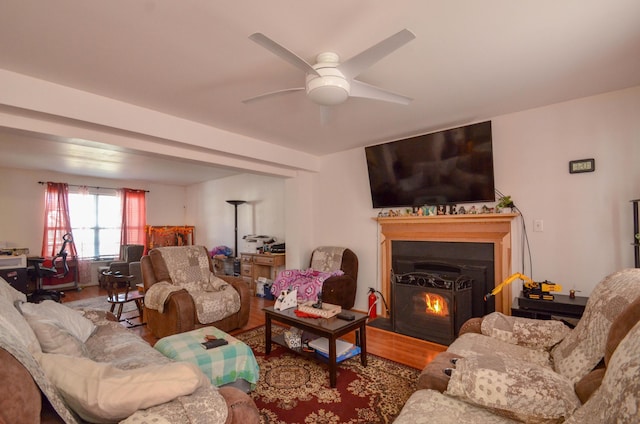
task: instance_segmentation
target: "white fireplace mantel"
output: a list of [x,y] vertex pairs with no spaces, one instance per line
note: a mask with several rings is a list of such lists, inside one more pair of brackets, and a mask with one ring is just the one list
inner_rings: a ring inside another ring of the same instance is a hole
[[[467,242],[484,243],[494,243],[494,287],[499,284],[511,275],[511,223],[519,215],[511,213],[498,213],[496,214],[482,214],[427,216],[382,217],[374,218],[379,225],[381,248],[381,292],[386,299],[390,299],[391,289],[390,277],[391,273],[392,241],[396,240],[411,241]],[[495,301],[496,311],[510,315],[512,298],[510,286],[505,286],[496,297]],[[387,316],[386,311],[382,311],[382,316]]]

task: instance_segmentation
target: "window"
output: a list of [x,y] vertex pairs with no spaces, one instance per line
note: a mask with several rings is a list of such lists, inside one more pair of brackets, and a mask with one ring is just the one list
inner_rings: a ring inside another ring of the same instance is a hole
[[110,259],[119,257],[121,225],[121,199],[115,190],[105,193],[105,189],[101,189],[100,193],[94,192],[69,192],[69,205],[70,219],[76,248],[80,258],[89,259]]

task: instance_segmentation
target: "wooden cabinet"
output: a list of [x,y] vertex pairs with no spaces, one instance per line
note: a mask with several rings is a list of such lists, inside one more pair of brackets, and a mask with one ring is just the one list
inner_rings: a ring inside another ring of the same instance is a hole
[[267,254],[241,253],[241,266],[240,275],[249,285],[252,291],[255,295],[256,287],[255,281],[260,277],[264,277],[271,280],[275,280],[279,272],[285,269],[285,254]]
[[13,269],[0,269],[0,276],[15,289],[25,294],[28,294],[28,277],[26,268],[17,268]]

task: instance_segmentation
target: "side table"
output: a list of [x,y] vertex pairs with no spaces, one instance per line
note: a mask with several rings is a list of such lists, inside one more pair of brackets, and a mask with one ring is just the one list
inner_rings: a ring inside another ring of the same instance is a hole
[[577,296],[572,299],[568,295],[554,294],[554,301],[530,299],[525,297],[521,294],[519,297],[515,298],[511,308],[511,312],[513,316],[517,316],[536,319],[558,319],[573,325],[581,318],[588,300],[588,297]]

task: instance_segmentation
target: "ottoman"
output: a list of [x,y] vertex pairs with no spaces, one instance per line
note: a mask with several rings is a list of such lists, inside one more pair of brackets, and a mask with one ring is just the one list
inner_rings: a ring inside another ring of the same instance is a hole
[[[240,388],[246,392],[254,389],[259,378],[259,368],[253,352],[247,345],[226,333],[214,327],[204,327],[191,331],[177,334],[162,338],[153,347],[166,356],[177,361],[186,361],[196,364],[215,386],[231,385]],[[206,335],[210,335],[227,340],[229,344],[211,349],[205,349],[202,345]]]

